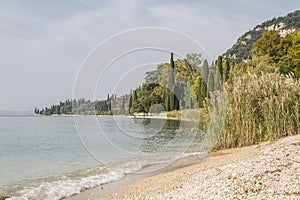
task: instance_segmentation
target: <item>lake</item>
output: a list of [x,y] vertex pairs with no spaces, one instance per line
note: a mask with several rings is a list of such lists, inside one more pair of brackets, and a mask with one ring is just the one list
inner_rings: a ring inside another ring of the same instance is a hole
[[120,179],[125,175],[147,169],[152,171],[165,167],[177,159],[186,156],[201,154],[207,151],[203,141],[204,136],[203,132],[197,130],[197,124],[186,121],[159,119],[140,119],[121,116],[23,116],[0,116],[0,196],[9,196],[13,199],[60,199],[101,184]]

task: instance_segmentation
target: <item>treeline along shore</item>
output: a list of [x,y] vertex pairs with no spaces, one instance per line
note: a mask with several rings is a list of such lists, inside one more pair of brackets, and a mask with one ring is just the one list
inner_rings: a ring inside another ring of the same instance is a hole
[[[190,110],[196,110],[199,118],[199,129],[207,130],[211,119],[214,115],[212,107],[222,103],[223,93],[226,97],[224,103],[226,107],[226,118],[220,135],[215,146],[215,149],[245,146],[271,140],[275,140],[281,137],[298,134],[300,126],[300,58],[300,29],[293,29],[284,35],[275,28],[263,32],[261,37],[256,40],[251,46],[251,59],[239,62],[232,56],[221,55],[210,64],[197,53],[187,54],[185,58],[175,60],[171,52],[170,62],[158,65],[155,70],[146,72],[144,83],[137,88],[133,89],[127,94],[120,96],[113,94],[108,95],[107,99],[91,101],[83,99],[73,100],[68,100],[52,106],[40,109],[36,108],[34,113],[42,115],[65,114],[102,115],[132,115],[140,113],[156,113],[167,112],[167,116],[181,119],[181,111]],[[297,11],[287,16],[300,19],[300,12]]]

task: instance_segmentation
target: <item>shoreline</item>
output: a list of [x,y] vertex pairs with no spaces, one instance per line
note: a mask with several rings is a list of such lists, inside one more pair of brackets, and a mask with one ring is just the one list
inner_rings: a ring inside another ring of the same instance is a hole
[[[197,122],[200,120],[198,119],[200,114],[198,109],[184,109],[176,111],[183,115],[183,116],[180,117],[176,116],[167,116],[175,112],[173,111],[167,112],[163,112],[158,114],[154,113],[145,113],[125,114],[98,114],[100,115],[92,114],[53,114],[49,115],[39,114],[33,114],[33,116],[38,117],[48,116],[49,117],[74,117],[93,116],[97,116],[95,117],[102,116],[108,116],[121,117],[125,117],[137,119],[154,119],[173,120],[188,121],[193,122]],[[186,115],[190,114],[194,115],[194,118],[187,117]]]
[[160,169],[153,171],[147,172],[147,169],[154,167],[159,167],[159,164],[152,165],[133,173],[127,174],[119,180],[112,181],[80,192],[80,193],[64,198],[64,199],[69,200],[93,199],[105,198],[109,198],[109,197],[122,192],[129,186],[134,184],[145,178],[172,171],[195,164],[196,164],[207,158],[205,157],[207,153],[203,153],[203,155],[189,155],[178,159],[174,161],[170,164]]
[[[180,199],[185,198],[190,199],[194,198],[199,199],[229,199],[236,198],[243,199],[248,198],[252,199],[271,198],[283,198],[296,199],[300,198],[300,156],[296,153],[300,151],[300,135],[296,135],[280,139],[274,142],[265,142],[259,145],[230,149],[221,150],[216,152],[209,153],[207,157],[200,159],[195,159],[189,163],[185,160],[180,159],[174,162],[171,166],[158,171],[153,174],[129,174],[117,181],[102,185],[96,187],[67,198],[68,200],[91,199],[139,199],[144,198],[163,199],[176,198]],[[188,158],[190,159],[194,156]]]
[[140,173],[141,170],[134,173],[128,174],[118,180],[103,184],[83,191],[77,194],[75,194],[69,197],[63,199],[70,200],[78,200],[87,199],[91,200],[102,199],[109,199],[119,194],[122,194],[128,190],[128,188],[132,187],[142,181],[148,178],[159,176],[174,172],[178,170],[187,168],[190,166],[199,165],[210,166],[211,162],[216,163],[215,159],[222,156],[226,156],[233,154],[235,154],[238,150],[243,149],[247,149],[251,147],[259,147],[259,145],[254,145],[254,146],[238,148],[236,149],[230,149],[222,150],[215,152],[208,153],[204,156],[193,155],[177,159],[173,163],[166,167],[156,171],[148,173]]
[[137,119],[156,119],[173,120],[177,120],[186,121],[197,122],[197,120],[194,120],[182,118],[169,117],[166,115],[112,115],[104,115],[86,114],[55,114],[49,115],[37,114],[29,115],[29,116],[40,117],[79,117],[94,116],[99,117],[103,116],[120,117],[125,117]]

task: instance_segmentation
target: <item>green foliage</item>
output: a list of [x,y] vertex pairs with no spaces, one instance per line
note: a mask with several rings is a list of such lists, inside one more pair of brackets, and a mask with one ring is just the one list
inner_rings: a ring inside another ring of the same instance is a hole
[[217,70],[214,77],[214,90],[222,90],[222,84],[223,86],[222,82],[222,78],[221,75],[218,70]]
[[290,34],[283,38],[280,38],[278,31],[268,31],[264,33],[262,37],[254,43],[254,47],[252,51],[254,60],[253,61],[254,67],[258,67],[262,71],[266,71],[259,66],[263,63],[263,65],[267,64],[267,66],[273,66],[273,71],[278,68],[281,72],[286,74],[293,73],[295,77],[299,78],[300,76],[300,34],[300,28],[292,34]]
[[168,89],[169,107],[170,111],[171,111],[175,109],[175,96],[174,92],[175,94],[174,78],[174,66],[173,53],[171,53],[170,65],[169,74]]
[[214,75],[212,70],[210,70],[209,73],[207,85],[208,87],[208,91],[210,92],[214,91]]
[[93,101],[83,99],[73,100],[67,99],[69,100],[67,100],[56,105],[52,105],[50,108],[46,107],[40,110],[36,108],[36,114],[49,115],[69,115],[78,114],[82,115],[99,114],[111,114],[111,100],[107,101],[108,100],[97,100],[93,102]]
[[[191,89],[191,85],[194,84],[195,78],[200,75],[200,65],[202,62],[201,54],[188,54],[185,59],[180,59],[174,60],[173,54],[171,54],[170,63],[166,63],[158,65],[156,70],[146,73],[145,82],[141,88],[136,90],[138,100],[136,101],[133,93],[132,104],[130,111],[131,115],[132,114],[140,112],[148,112],[152,106],[156,104],[160,105],[167,111],[177,110],[185,108],[193,108],[195,102],[190,93]],[[202,64],[206,69],[207,61]],[[203,96],[207,97],[207,88],[205,88],[206,92]]]
[[199,67],[201,66],[202,62],[202,55],[199,53],[200,54],[194,53],[190,54],[187,54],[185,59],[184,60],[184,64],[180,65],[184,68],[182,69],[186,69],[186,73],[182,75],[187,78],[192,83],[199,74]]
[[[243,62],[248,61],[252,59],[252,55],[251,52],[253,48],[253,44],[262,36],[266,29],[272,27],[273,29],[286,30],[299,29],[300,27],[300,11],[298,10],[297,10],[283,17],[278,17],[271,20],[269,20],[259,25],[248,31],[239,38],[238,39],[236,43],[229,49],[226,52],[223,56],[227,58],[231,59],[235,61],[235,63],[240,64]],[[279,27],[280,24],[284,24],[284,27]]]
[[125,96],[126,95],[122,96],[122,106],[121,108],[124,112],[125,110]]
[[130,114],[131,112],[132,114],[136,112],[141,112],[144,110],[142,109],[141,108],[140,101],[139,101],[137,93],[139,89],[137,89],[133,91],[132,102],[132,106],[130,110]]
[[206,83],[202,77],[203,76],[197,76],[192,87],[193,94],[197,97],[199,108],[201,108],[203,107],[203,103],[205,99],[206,98],[208,93],[207,91],[207,87]]
[[208,81],[209,71],[208,61],[205,59],[201,68],[201,75],[204,79],[206,83]]
[[276,63],[279,59],[279,52],[280,36],[278,32],[279,31],[271,30],[266,32],[265,32],[262,37],[255,42],[253,46],[252,52],[252,56],[260,57],[261,56],[268,56],[270,60],[271,61]]
[[224,64],[223,80],[225,82],[229,79],[230,69],[230,64],[227,58],[226,61],[222,64]]
[[130,91],[129,103],[128,108],[128,112],[131,113],[131,111],[130,111],[132,107],[132,102],[133,104],[132,99],[132,91]]
[[223,57],[221,56],[219,56],[217,62],[216,66],[217,64],[217,70],[220,75],[220,76],[222,80],[223,74],[223,63],[222,65],[223,61]]

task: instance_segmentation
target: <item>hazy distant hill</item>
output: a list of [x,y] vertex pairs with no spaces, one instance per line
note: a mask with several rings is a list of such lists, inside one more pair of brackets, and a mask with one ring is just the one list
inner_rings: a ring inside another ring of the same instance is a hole
[[300,28],[300,10],[297,10],[283,17],[278,17],[271,20],[266,21],[252,29],[247,32],[241,36],[233,46],[229,49],[226,52],[223,56],[227,58],[229,58],[234,59],[236,63],[240,63],[251,59],[251,50],[255,41],[261,37],[263,33],[267,30],[278,30],[281,36],[283,37],[287,34],[293,32],[297,29]]

